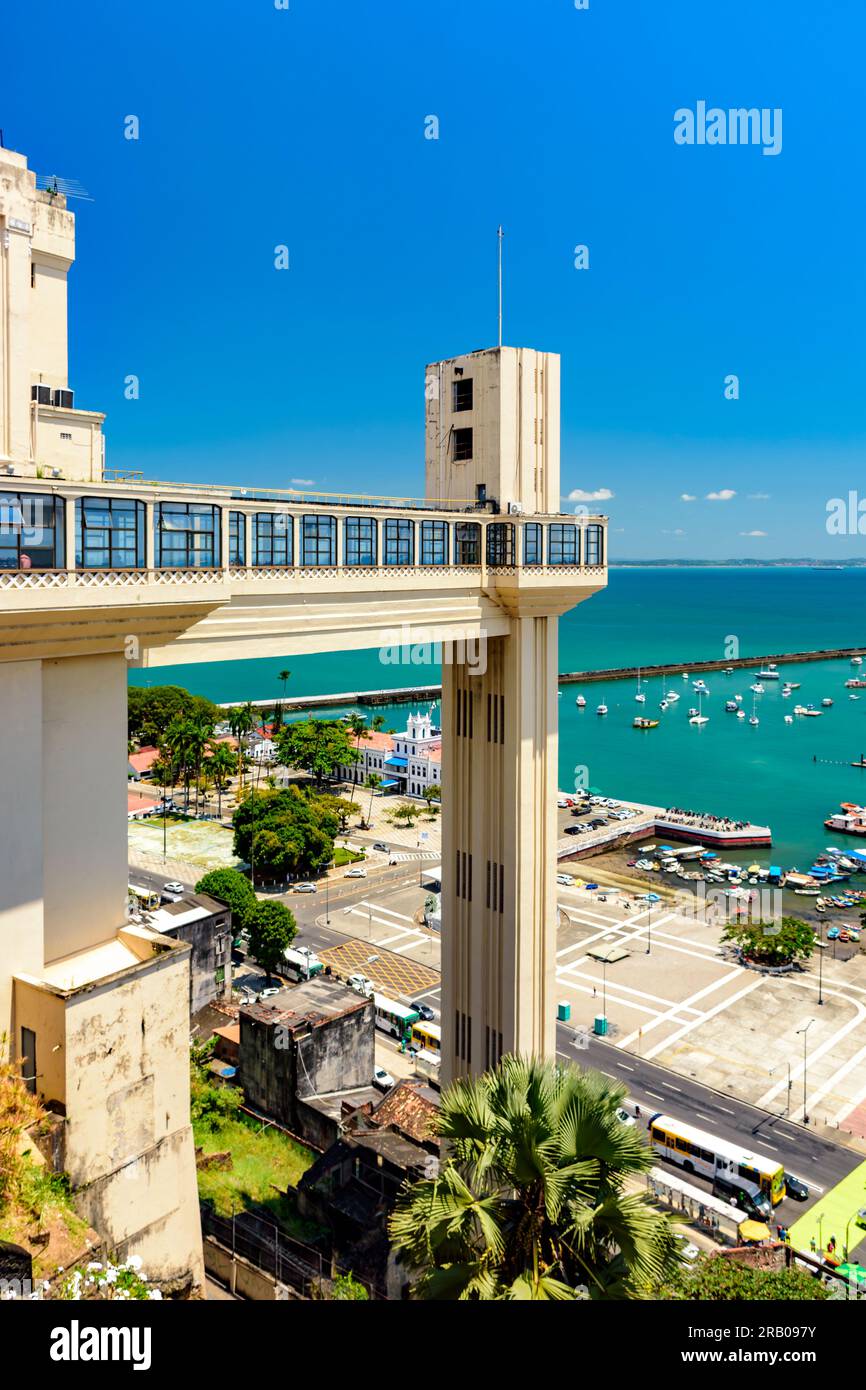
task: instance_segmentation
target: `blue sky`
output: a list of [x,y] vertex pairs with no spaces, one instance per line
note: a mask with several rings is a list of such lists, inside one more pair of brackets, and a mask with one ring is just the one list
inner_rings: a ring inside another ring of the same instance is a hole
[[[561,352],[563,379],[562,492],[607,493],[613,557],[866,554],[863,537],[827,535],[826,503],[862,482],[866,366],[862,66],[866,21],[862,0],[734,0],[711,6],[688,0],[594,0],[580,12],[571,0],[291,0],[288,12],[265,0],[129,5],[83,1],[74,7],[43,0],[35,36],[33,15],[20,6],[3,19],[7,52],[17,55],[0,113],[6,144],[27,154],[33,168],[80,179],[96,201],[78,204],[78,261],[71,280],[71,379],[80,405],[107,410],[108,462],[156,477],[246,482],[416,494],[423,489],[423,364],[496,342],[496,224],[506,227],[505,341]],[[711,107],[782,108],[783,150],[773,158],[752,146],[676,146],[673,112],[703,100]],[[574,270],[575,245],[589,245],[590,270]],[[290,270],[274,270],[274,246],[289,246]],[[139,116],[140,140],[124,140],[124,117]],[[140,400],[123,399],[128,374],[140,377]],[[439,117],[439,140],[424,139],[425,116]],[[724,399],[727,375],[739,376],[739,400]]]

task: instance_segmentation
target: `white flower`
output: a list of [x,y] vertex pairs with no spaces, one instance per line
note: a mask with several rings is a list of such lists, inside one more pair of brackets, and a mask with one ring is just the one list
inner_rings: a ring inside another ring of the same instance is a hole
[[136,1271],[141,1269],[142,1261],[141,1257],[137,1255],[130,1255],[126,1261],[126,1268],[131,1269]]

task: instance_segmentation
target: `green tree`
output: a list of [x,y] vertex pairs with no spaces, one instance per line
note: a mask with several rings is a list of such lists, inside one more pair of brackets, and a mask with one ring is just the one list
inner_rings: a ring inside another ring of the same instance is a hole
[[253,866],[258,877],[265,873],[272,880],[286,880],[290,877],[317,873],[333,859],[334,839],[339,829],[339,807],[345,804],[340,799],[316,794],[312,789],[293,786],[285,789],[254,791],[240,802],[233,815],[235,854]]
[[230,780],[235,771],[236,761],[234,753],[226,743],[220,742],[210,744],[211,751],[206,765],[217,791],[218,799],[218,815],[221,820],[222,813],[222,796],[230,785]]
[[222,902],[230,909],[232,916],[232,927],[235,935],[244,928],[248,917],[258,901],[248,878],[236,869],[225,868],[211,871],[204,875],[195,885],[195,892],[206,894]]
[[735,921],[727,924],[721,939],[734,943],[746,958],[767,965],[781,965],[800,959],[808,959],[814,952],[814,926],[793,917],[783,917],[780,922],[763,922]]
[[250,955],[265,969],[268,985],[272,972],[280,966],[285,951],[296,935],[297,929],[295,915],[283,904],[272,901],[258,902],[248,915],[246,923],[250,944]]
[[130,686],[128,690],[128,736],[143,746],[159,746],[167,729],[174,719],[201,716],[210,720],[212,727],[222,716],[222,712],[217,705],[203,697],[192,694],[184,688],[177,686],[138,687]]
[[391,819],[396,823],[404,821],[410,828],[415,818],[420,814],[420,808],[414,803],[410,801],[403,801],[393,808],[390,814]]
[[780,1270],[754,1269],[728,1257],[715,1254],[701,1260],[694,1267],[683,1267],[668,1278],[656,1295],[659,1299],[679,1301],[822,1301],[829,1295],[821,1281],[806,1271],[793,1266]]
[[282,698],[286,699],[286,685],[291,676],[291,671],[287,669],[283,669],[278,674],[278,679],[282,685]]
[[369,1294],[365,1285],[355,1278],[352,1272],[339,1276],[333,1281],[331,1288],[331,1298],[336,1301],[369,1301]]
[[410,1185],[400,1194],[389,1225],[392,1242],[418,1276],[414,1292],[420,1298],[485,1300],[649,1298],[681,1263],[671,1219],[653,1208],[641,1194],[625,1192],[627,1181],[648,1172],[655,1160],[638,1128],[623,1125],[616,1114],[626,1091],[600,1075],[542,1060],[507,1056],[496,1069],[477,1079],[456,1081],[442,1096],[438,1127],[448,1155],[438,1177]]
[[424,799],[430,804],[441,801],[441,785],[438,783],[433,783],[426,786],[423,790],[422,794]]
[[318,784],[333,776],[338,766],[352,764],[354,756],[346,724],[342,721],[331,721],[307,719],[287,725],[279,733],[277,739],[280,761],[287,767],[302,768],[308,771]]

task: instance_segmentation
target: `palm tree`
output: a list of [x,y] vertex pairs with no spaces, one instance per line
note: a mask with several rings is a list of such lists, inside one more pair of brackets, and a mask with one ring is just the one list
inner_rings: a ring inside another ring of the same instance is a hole
[[626,1091],[602,1076],[546,1060],[506,1056],[496,1069],[479,1078],[456,1081],[442,1096],[438,1128],[449,1155],[438,1177],[407,1186],[399,1196],[389,1225],[393,1243],[419,1275],[414,1295],[430,1299],[649,1299],[680,1263],[672,1218],[654,1209],[641,1193],[626,1193],[626,1183],[651,1169],[655,1160],[641,1132],[616,1117]]
[[356,759],[353,772],[353,781],[350,802],[353,806],[355,792],[357,788],[358,776],[360,740],[366,729],[366,719],[356,712],[352,712],[347,719],[347,724],[352,735],[356,737]]
[[278,680],[282,683],[283,691],[282,698],[285,699],[286,695],[286,687],[288,680],[291,676],[291,671],[283,669],[278,674]]
[[209,739],[212,733],[212,724],[205,717],[194,717],[186,721],[186,745],[189,757],[195,776],[196,794],[195,813],[198,817],[200,806],[199,797],[201,786],[201,779],[202,767]]
[[206,764],[207,769],[211,775],[218,794],[218,817],[221,821],[221,805],[222,795],[229,785],[231,776],[235,768],[235,758],[231,749],[224,742],[218,742],[210,745],[211,754]]
[[[162,752],[169,762],[172,769],[176,769],[177,780],[185,786],[185,808],[188,812],[190,764],[189,755],[188,721],[181,716],[177,716],[170,721],[163,737]],[[173,779],[172,786],[176,785]]]
[[369,824],[371,820],[373,799],[376,789],[382,785],[382,779],[377,774],[371,773],[366,780],[366,786],[371,789],[370,804],[367,820]]

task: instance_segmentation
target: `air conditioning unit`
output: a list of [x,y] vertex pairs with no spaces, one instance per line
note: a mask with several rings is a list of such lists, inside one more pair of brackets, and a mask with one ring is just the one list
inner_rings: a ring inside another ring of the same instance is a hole
[[3,465],[2,470],[3,474],[10,476],[14,476],[16,471],[14,465],[10,463]]
[[54,479],[61,479],[63,476],[62,468],[57,467],[48,469],[48,476]]
[[36,402],[41,405],[52,405],[52,387],[42,384],[33,384],[31,388],[31,400]]
[[73,409],[74,392],[69,389],[55,389],[53,392],[53,399],[52,404],[56,407],[67,409]]
[[515,502],[508,503],[507,511],[509,515],[522,515],[524,510],[523,505]]

